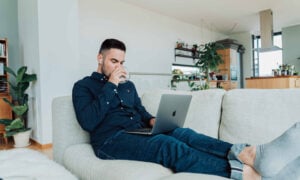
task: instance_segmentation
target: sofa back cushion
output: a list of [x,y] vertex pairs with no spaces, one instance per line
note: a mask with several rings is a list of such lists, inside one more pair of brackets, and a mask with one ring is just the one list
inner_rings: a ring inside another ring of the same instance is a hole
[[65,96],[59,97],[53,99],[52,106],[52,112],[53,134],[53,159],[63,165],[63,155],[67,147],[74,144],[83,143],[89,143],[89,134],[81,128],[76,118],[75,112],[73,107],[72,98],[71,96]]
[[147,92],[145,92],[142,97],[142,102],[148,112],[155,116],[157,112],[160,100],[162,94],[188,94],[192,95],[192,99],[184,126],[195,130],[198,132],[217,138],[218,134],[221,112],[221,107],[223,95],[225,94],[225,90],[215,89],[200,91],[196,91],[192,92],[188,91],[158,90],[154,90]]
[[281,134],[296,122],[300,120],[299,114],[300,106],[300,89],[270,89],[266,90],[260,89],[237,89],[229,91],[225,94],[222,106],[222,116],[220,130],[220,139],[234,143],[242,143],[246,142],[252,144],[259,144],[268,142]]

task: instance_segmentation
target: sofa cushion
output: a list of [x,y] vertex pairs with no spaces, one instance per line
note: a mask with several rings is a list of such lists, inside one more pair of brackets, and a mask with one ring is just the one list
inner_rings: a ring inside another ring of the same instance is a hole
[[222,106],[222,118],[220,128],[220,139],[234,143],[242,143],[246,142],[252,144],[259,144],[268,142],[281,134],[287,129],[292,126],[295,122],[300,121],[299,113],[300,105],[300,89],[270,89],[266,90],[260,89],[237,89],[229,91],[225,94]]
[[228,180],[228,178],[226,178],[219,176],[205,174],[191,173],[177,173],[166,177],[164,177],[160,180],[202,180],[200,179],[205,180]]
[[81,180],[99,180],[97,179],[106,180],[119,180],[117,179],[128,180],[139,179],[152,180],[159,179],[165,176],[171,175],[172,171],[158,164],[151,163],[147,162],[136,161],[124,160],[103,160],[96,157],[90,144],[76,144],[78,145],[73,145],[66,149],[64,156],[64,163],[67,168]]
[[184,126],[195,130],[198,132],[217,138],[218,136],[219,125],[221,113],[221,107],[223,95],[225,94],[225,91],[220,89],[214,89],[199,91],[192,91],[194,92],[184,91],[162,90],[156,89],[158,90],[154,90],[147,92],[145,92],[142,97],[142,102],[145,107],[151,114],[156,115],[158,108],[160,100],[162,94],[192,94],[192,100],[189,109],[185,124]]

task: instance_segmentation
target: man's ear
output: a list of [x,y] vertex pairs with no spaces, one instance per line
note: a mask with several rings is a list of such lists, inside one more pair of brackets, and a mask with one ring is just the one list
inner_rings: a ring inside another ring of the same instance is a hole
[[102,64],[103,62],[103,55],[102,54],[98,54],[97,57],[98,64]]

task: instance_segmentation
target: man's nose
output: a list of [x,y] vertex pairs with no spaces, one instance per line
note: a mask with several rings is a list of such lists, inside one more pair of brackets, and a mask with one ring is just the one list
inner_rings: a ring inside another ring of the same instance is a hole
[[116,68],[123,67],[123,65],[119,63],[115,66],[118,67]]

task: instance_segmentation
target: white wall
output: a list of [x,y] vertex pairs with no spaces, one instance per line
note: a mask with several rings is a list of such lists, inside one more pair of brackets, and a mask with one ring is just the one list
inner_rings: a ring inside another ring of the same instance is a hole
[[18,42],[19,44],[18,25],[18,15],[17,4],[18,4],[17,0],[0,0],[0,38],[7,38],[8,40],[8,48],[9,66],[14,70],[21,66],[22,65],[22,61],[20,59],[20,54],[19,47]]
[[282,29],[282,42],[283,52],[282,50],[283,56],[283,64],[288,64],[295,65],[295,70],[298,72],[300,72],[300,60],[298,59],[300,56],[299,45],[300,47],[300,35],[299,37],[300,31],[300,25],[295,25],[297,26],[286,27]]
[[[24,63],[28,65],[30,73],[37,73],[38,79],[31,90],[31,102],[32,110],[29,114],[30,118],[30,123],[33,128],[33,138],[42,144],[52,143],[52,126],[51,103],[54,97],[66,95],[70,95],[74,82],[96,70],[97,65],[96,56],[101,42],[107,38],[117,38],[125,42],[128,48],[126,62],[131,72],[136,72],[136,75],[132,75],[132,79],[136,84],[140,94],[145,91],[156,88],[168,88],[170,80],[171,65],[174,60],[174,48],[176,40],[181,39],[190,44],[197,43],[203,43],[224,38],[222,34],[213,33],[203,28],[199,28],[183,22],[117,1],[91,0],[66,0],[62,1],[58,0],[47,1],[41,0],[29,0],[25,1],[19,1],[20,36],[21,50],[23,52]],[[151,75],[147,75],[147,73],[156,74],[155,76]]]
[[20,25],[20,40],[21,48],[24,53],[24,63],[30,67],[30,72],[37,73],[38,79],[32,90],[35,97],[31,98],[31,102],[32,110],[29,114],[29,122],[33,130],[33,138],[42,144],[52,143],[52,128],[51,105],[53,97],[65,95],[70,95],[73,84],[79,77],[78,74],[80,62],[79,61],[78,34],[78,5],[77,1],[71,0],[66,0],[62,1],[58,0],[47,1],[41,0],[18,1]]
[[[156,75],[132,75],[130,80],[134,81],[140,94],[145,91],[155,88],[169,88],[171,77],[171,66],[174,61],[174,49],[176,41],[180,39],[191,45],[195,43],[200,44],[215,40],[224,38],[224,35],[211,32],[204,28],[200,28],[159,14],[124,3],[117,1],[93,0],[79,0],[80,28],[80,47],[81,71],[82,75],[89,75],[92,71],[96,70],[97,65],[96,60],[96,56],[100,45],[103,40],[107,38],[116,38],[124,41],[127,46],[126,64],[130,72],[143,73],[159,73]],[[183,59],[182,61],[190,62],[190,59]]]
[[19,1],[18,4],[19,33],[19,45],[21,53],[21,58],[22,64],[25,64],[28,68],[28,73],[36,73],[39,80],[35,82],[32,87],[28,89],[29,99],[28,125],[30,127],[33,129],[32,138],[35,139],[42,139],[42,130],[41,126],[43,122],[41,118],[41,86],[42,82],[40,80],[41,73],[40,70],[39,45],[38,28],[38,17],[37,0],[30,0],[26,1]]

